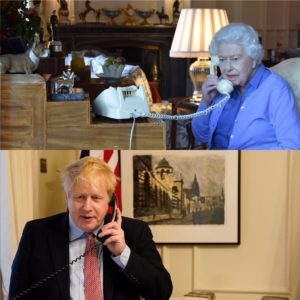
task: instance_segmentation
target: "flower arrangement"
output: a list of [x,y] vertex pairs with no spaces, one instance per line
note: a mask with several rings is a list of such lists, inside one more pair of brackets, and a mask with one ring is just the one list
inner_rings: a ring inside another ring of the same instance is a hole
[[125,59],[120,57],[108,57],[105,61],[104,65],[102,66],[103,68],[104,76],[109,77],[116,78],[120,78],[125,67]]
[[42,33],[41,23],[41,19],[38,14],[36,7],[39,5],[40,1],[34,1],[34,6],[28,9],[26,0],[15,0],[13,1],[1,1],[1,5],[0,32],[2,38],[21,37],[25,42],[29,46],[31,46],[34,40],[35,33]]

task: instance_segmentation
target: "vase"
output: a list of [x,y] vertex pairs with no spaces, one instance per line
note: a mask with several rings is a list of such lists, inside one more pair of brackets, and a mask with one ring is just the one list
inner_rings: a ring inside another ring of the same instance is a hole
[[84,70],[85,68],[84,56],[83,52],[79,51],[73,51],[72,54],[71,69],[75,74],[79,76]]

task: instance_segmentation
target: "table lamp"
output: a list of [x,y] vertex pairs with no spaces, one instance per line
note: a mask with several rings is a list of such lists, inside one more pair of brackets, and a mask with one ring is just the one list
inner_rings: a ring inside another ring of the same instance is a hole
[[221,9],[202,9],[182,9],[180,15],[172,43],[170,53],[170,57],[189,58],[198,58],[195,62],[190,65],[189,74],[194,86],[193,96],[191,101],[198,102],[202,99],[201,88],[202,84],[206,79],[209,72],[210,65],[208,47],[215,33],[222,27],[228,23],[226,11]]

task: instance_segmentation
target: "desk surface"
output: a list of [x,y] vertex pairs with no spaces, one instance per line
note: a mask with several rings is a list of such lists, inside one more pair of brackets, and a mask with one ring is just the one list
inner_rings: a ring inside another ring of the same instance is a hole
[[[93,122],[89,125],[77,127],[71,126],[61,128],[53,127],[47,127],[47,143],[46,147],[49,149],[125,149],[123,150],[129,149],[130,136],[132,125],[131,123],[109,123]],[[165,123],[161,121],[153,121],[155,122],[149,121],[145,123],[136,123],[133,135],[132,145],[131,149],[156,150],[166,149],[166,132]]]

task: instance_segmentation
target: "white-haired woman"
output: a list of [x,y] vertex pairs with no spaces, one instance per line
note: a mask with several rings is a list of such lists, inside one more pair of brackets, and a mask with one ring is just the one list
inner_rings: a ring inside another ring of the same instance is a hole
[[203,110],[220,101],[225,97],[217,91],[217,86],[221,78],[229,80],[233,84],[234,88],[228,101],[205,116],[201,116],[193,120],[192,125],[193,133],[196,139],[206,145],[208,149],[300,149],[300,119],[294,95],[292,90],[285,80],[265,67],[262,63],[263,53],[263,48],[259,41],[258,34],[251,26],[241,23],[231,23],[218,31],[212,40],[209,49],[211,56],[219,56],[219,66],[222,76],[209,75],[202,88],[203,98],[198,110]]

